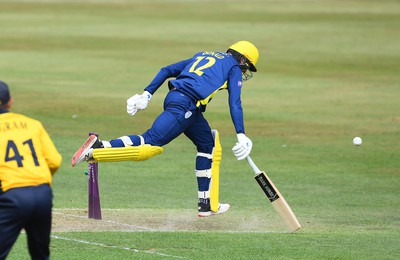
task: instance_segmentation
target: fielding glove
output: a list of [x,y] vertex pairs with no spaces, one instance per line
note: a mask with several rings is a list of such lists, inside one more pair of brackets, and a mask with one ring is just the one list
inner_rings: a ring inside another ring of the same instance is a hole
[[136,114],[138,111],[143,110],[147,108],[148,103],[152,96],[148,91],[144,91],[142,95],[139,95],[137,94],[133,96],[127,100],[127,113],[132,116]]
[[237,134],[238,141],[234,147],[233,146],[232,150],[234,154],[237,158],[237,160],[242,160],[246,158],[250,153],[252,148],[252,142],[245,134],[241,133],[239,134]]

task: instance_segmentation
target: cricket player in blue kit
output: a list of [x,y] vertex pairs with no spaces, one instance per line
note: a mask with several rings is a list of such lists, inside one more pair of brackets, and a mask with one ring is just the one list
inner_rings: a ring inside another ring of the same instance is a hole
[[217,144],[217,131],[211,129],[203,114],[207,105],[218,91],[227,90],[229,94],[229,103],[230,113],[237,135],[238,141],[232,150],[238,160],[245,159],[250,153],[252,146],[252,142],[245,134],[241,96],[242,82],[252,77],[252,73],[257,71],[255,66],[259,57],[258,49],[251,43],[247,41],[239,41],[228,48],[227,52],[215,52],[207,51],[196,53],[193,57],[162,68],[141,95],[135,95],[127,100],[127,113],[133,115],[146,108],[151,97],[167,79],[172,78],[168,83],[169,91],[164,101],[164,110],[156,119],[150,129],[140,135],[128,135],[109,141],[101,141],[94,135],[89,136],[85,143],[74,155],[71,162],[72,166],[84,161],[90,161],[101,148],[137,146],[147,145],[158,146],[164,146],[183,133],[193,142],[197,149],[195,172],[198,183],[198,217],[204,217],[229,211],[230,205],[219,203],[217,208],[213,210],[210,206],[210,183],[214,172],[219,170],[219,162],[217,169],[212,165],[218,155],[221,160],[222,151],[216,154]]

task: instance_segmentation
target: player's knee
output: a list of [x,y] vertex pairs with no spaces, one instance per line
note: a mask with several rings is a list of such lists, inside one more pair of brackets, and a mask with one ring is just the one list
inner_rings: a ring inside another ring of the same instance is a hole
[[199,153],[212,154],[213,149],[214,147],[214,143],[211,143],[209,144],[195,147],[197,148],[197,152]]

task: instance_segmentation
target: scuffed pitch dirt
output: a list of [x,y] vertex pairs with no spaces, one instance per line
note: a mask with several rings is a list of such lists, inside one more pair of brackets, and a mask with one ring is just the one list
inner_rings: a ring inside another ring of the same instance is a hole
[[205,231],[238,232],[280,232],[285,231],[276,216],[266,212],[239,212],[232,209],[228,212],[224,214],[203,218],[198,218],[195,210],[166,210],[144,209],[102,209],[102,220],[88,219],[88,213],[86,209],[53,209],[53,221],[52,232],[91,231],[95,232],[104,231],[125,231],[129,232],[150,231]]

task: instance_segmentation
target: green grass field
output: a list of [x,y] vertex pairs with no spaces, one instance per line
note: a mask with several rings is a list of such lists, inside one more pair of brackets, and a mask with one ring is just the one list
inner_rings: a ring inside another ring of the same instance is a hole
[[[245,1],[184,1],[102,0],[92,1],[56,0],[4,1],[0,3],[0,79],[9,83],[15,101],[13,111],[41,120],[54,140],[63,158],[63,165],[54,178],[54,220],[51,245],[51,259],[167,259],[171,258],[202,259],[400,259],[400,72],[400,2],[395,0]],[[242,98],[245,114],[246,133],[254,142],[252,157],[259,167],[267,171],[298,217],[303,229],[293,234],[287,233],[281,221],[253,179],[251,169],[245,161],[237,161],[230,150],[236,140],[227,105],[227,93],[219,93],[208,106],[206,116],[212,127],[219,130],[224,153],[221,165],[220,201],[232,204],[232,210],[224,215],[204,219],[196,218],[197,189],[194,169],[195,147],[183,136],[164,147],[164,153],[145,162],[100,163],[100,194],[104,219],[100,221],[87,218],[87,177],[83,174],[87,165],[70,166],[70,158],[92,130],[106,140],[129,134],[139,134],[146,130],[161,111],[167,88],[163,85],[154,96],[147,110],[131,117],[125,113],[126,99],[137,93],[141,93],[161,67],[188,57],[201,50],[224,50],[238,40],[250,40],[260,49],[259,71],[245,85]],[[29,259],[25,234],[22,233],[7,259]],[[362,136],[362,146],[353,146],[353,136]]]

